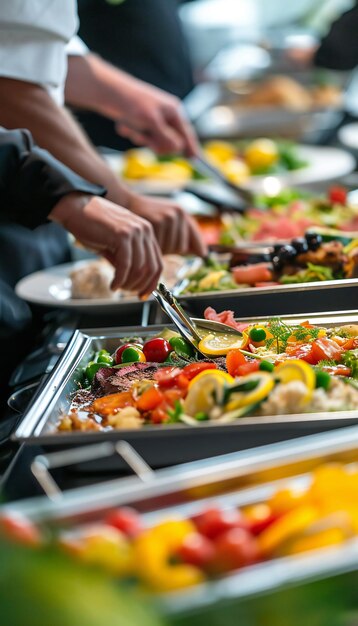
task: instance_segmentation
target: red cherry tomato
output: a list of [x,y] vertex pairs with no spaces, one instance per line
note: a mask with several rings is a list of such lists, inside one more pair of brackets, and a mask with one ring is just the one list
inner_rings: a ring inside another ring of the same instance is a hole
[[23,544],[34,546],[41,544],[41,536],[37,527],[29,520],[25,517],[19,514],[8,514],[2,516],[0,519],[0,535],[4,536],[8,539]]
[[155,372],[154,377],[157,382],[161,388],[168,388],[172,387],[176,385],[177,378],[181,375],[182,370],[177,367],[172,367],[164,367],[159,369]]
[[347,191],[344,187],[340,186],[334,186],[329,189],[329,198],[330,202],[340,204],[346,204],[347,198]]
[[[166,423],[168,421],[169,417],[168,412],[167,414],[167,409],[163,407],[158,407],[151,412],[150,417],[151,423],[156,424]],[[167,407],[168,409],[171,407]]]
[[208,369],[217,369],[216,363],[211,362],[200,362],[196,363],[191,363],[187,365],[183,368],[182,372],[186,378],[190,381],[200,373]]
[[210,539],[214,539],[226,531],[233,528],[245,528],[249,527],[245,519],[237,509],[228,510],[224,510],[217,508],[213,508],[205,511],[192,519],[197,528],[198,532],[204,535]]
[[170,344],[166,339],[158,337],[158,338],[151,339],[146,342],[143,347],[143,351],[147,361],[152,362],[156,362],[161,363],[165,361],[168,356],[173,350],[172,346]]
[[242,528],[233,528],[220,536],[216,542],[216,552],[212,566],[212,570],[216,573],[225,572],[243,567],[254,563],[259,560],[259,551],[256,539],[246,530]]
[[246,364],[247,362],[246,358],[239,349],[235,349],[229,351],[226,357],[226,366],[228,373],[232,376],[236,376],[237,369],[241,366]]
[[117,364],[121,364],[122,362],[122,353],[128,348],[136,348],[141,350],[142,351],[143,346],[139,344],[130,343],[126,343],[125,345],[119,346],[115,352],[114,357],[116,365]]
[[204,536],[199,533],[191,533],[185,537],[182,544],[177,552],[177,556],[184,562],[200,568],[204,569],[213,561],[215,554],[215,550],[214,543]]
[[246,363],[237,367],[235,376],[244,376],[251,373],[258,371],[260,366],[260,361],[258,360],[254,360],[256,361],[248,362]]
[[122,532],[127,536],[131,538],[137,536],[142,529],[142,524],[140,516],[135,510],[129,507],[122,507],[109,513],[104,520],[107,525],[114,527]]

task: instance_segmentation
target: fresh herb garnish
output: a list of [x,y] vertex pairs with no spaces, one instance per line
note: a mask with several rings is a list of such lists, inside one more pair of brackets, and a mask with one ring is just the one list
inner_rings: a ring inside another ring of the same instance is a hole
[[290,338],[298,342],[304,341],[309,342],[315,340],[318,336],[320,329],[318,328],[308,328],[304,326],[293,326],[286,323],[279,318],[271,318],[267,325],[269,332],[274,336],[266,341],[266,346],[268,349],[275,347],[277,353],[284,352]]
[[177,399],[174,406],[174,409],[168,409],[167,411],[167,415],[168,413],[170,419],[167,421],[170,423],[175,423],[180,421],[180,418],[184,411],[182,404]]

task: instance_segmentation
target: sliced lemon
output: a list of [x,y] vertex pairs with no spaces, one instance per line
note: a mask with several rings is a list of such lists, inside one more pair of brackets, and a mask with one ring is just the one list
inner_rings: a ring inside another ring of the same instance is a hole
[[218,371],[209,370],[206,372],[201,373],[207,375],[195,377],[191,383],[187,396],[184,402],[184,412],[188,415],[193,417],[198,413],[202,412],[207,414],[222,400],[225,383],[225,376],[221,376]]
[[218,140],[207,142],[204,146],[204,151],[206,155],[213,158],[219,162],[224,162],[235,157],[237,154],[237,150],[234,145],[228,142],[224,141],[219,141]]
[[198,286],[200,290],[205,290],[217,287],[221,278],[222,278],[229,273],[225,270],[221,270],[213,272],[212,272],[200,280]]
[[271,166],[279,160],[279,154],[277,146],[274,141],[267,139],[256,139],[249,144],[245,150],[244,155],[249,168],[254,170]]
[[286,383],[297,380],[303,382],[307,388],[307,394],[303,397],[303,401],[307,402],[311,399],[314,388],[315,390],[316,378],[313,368],[309,364],[302,360],[296,359],[288,360],[281,363],[274,369],[275,378],[278,379],[282,383]]
[[219,356],[227,354],[229,350],[241,348],[243,343],[243,338],[239,338],[235,335],[220,333],[216,334],[209,334],[200,341],[198,346],[199,350],[205,354]]
[[222,381],[227,383],[227,384],[231,385],[235,383],[235,379],[231,375],[224,371],[220,370],[215,370],[211,369],[209,370],[205,370],[201,372],[190,381],[189,385],[189,389],[199,380],[204,380],[209,377],[215,377],[218,381]]
[[266,398],[274,386],[274,378],[270,373],[263,371],[258,371],[239,378],[236,380],[236,384],[245,385],[258,381],[257,385],[254,389],[247,391],[234,391],[230,396],[229,402],[225,405],[225,412],[230,412],[242,407],[252,404],[255,404]]

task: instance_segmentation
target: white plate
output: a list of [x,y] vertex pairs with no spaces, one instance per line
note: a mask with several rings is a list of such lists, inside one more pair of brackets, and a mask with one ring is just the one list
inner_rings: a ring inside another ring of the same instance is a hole
[[[144,304],[139,298],[127,292],[117,291],[115,298],[75,299],[71,297],[71,284],[70,273],[93,263],[94,258],[58,265],[29,275],[19,281],[15,288],[17,295],[29,303],[50,307],[78,310],[95,313],[117,311],[125,307],[129,308]],[[167,255],[163,257],[164,265],[162,279],[170,289],[181,279],[185,276],[189,269],[195,269],[201,261],[195,257],[186,259],[177,255]]]
[[[267,180],[273,178],[278,181],[283,186],[294,186],[302,184],[308,184],[328,180],[332,180],[347,175],[355,169],[355,160],[352,155],[345,151],[337,148],[330,147],[298,145],[297,148],[298,157],[308,162],[307,167],[294,171],[287,172],[273,177],[269,176],[253,176],[246,184],[247,187],[256,192],[264,192],[267,186]],[[155,193],[162,194],[177,191],[184,187],[186,183],[181,184],[176,182],[152,180],[148,179],[144,181],[126,182],[143,193]],[[123,155],[119,153],[115,154],[105,155],[105,159],[113,171],[120,175],[123,167]],[[190,181],[190,185],[200,185],[200,182]]]
[[17,284],[15,290],[18,296],[31,303],[48,307],[65,308],[77,310],[86,310],[85,312],[93,311],[98,312],[102,309],[106,312],[110,312],[110,310],[117,310],[124,305],[139,304],[141,301],[137,297],[122,295],[118,291],[118,297],[114,299],[107,298],[95,299],[75,299],[71,298],[71,280],[69,276],[72,271],[86,266],[90,262],[87,260],[74,263],[67,263],[36,272],[20,280]]
[[348,124],[344,126],[339,130],[338,134],[338,138],[341,143],[349,148],[358,151],[358,123],[354,123]]

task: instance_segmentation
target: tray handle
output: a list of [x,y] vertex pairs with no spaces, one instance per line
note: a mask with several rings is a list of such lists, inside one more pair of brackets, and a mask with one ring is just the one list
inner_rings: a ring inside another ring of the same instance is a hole
[[125,461],[139,479],[145,483],[154,479],[155,473],[147,463],[129,443],[123,440],[114,443],[106,442],[87,446],[83,446],[57,452],[36,456],[31,465],[31,472],[50,500],[57,500],[62,498],[64,494],[50,472],[51,469],[69,466],[75,463],[89,461],[110,456],[116,453]]

